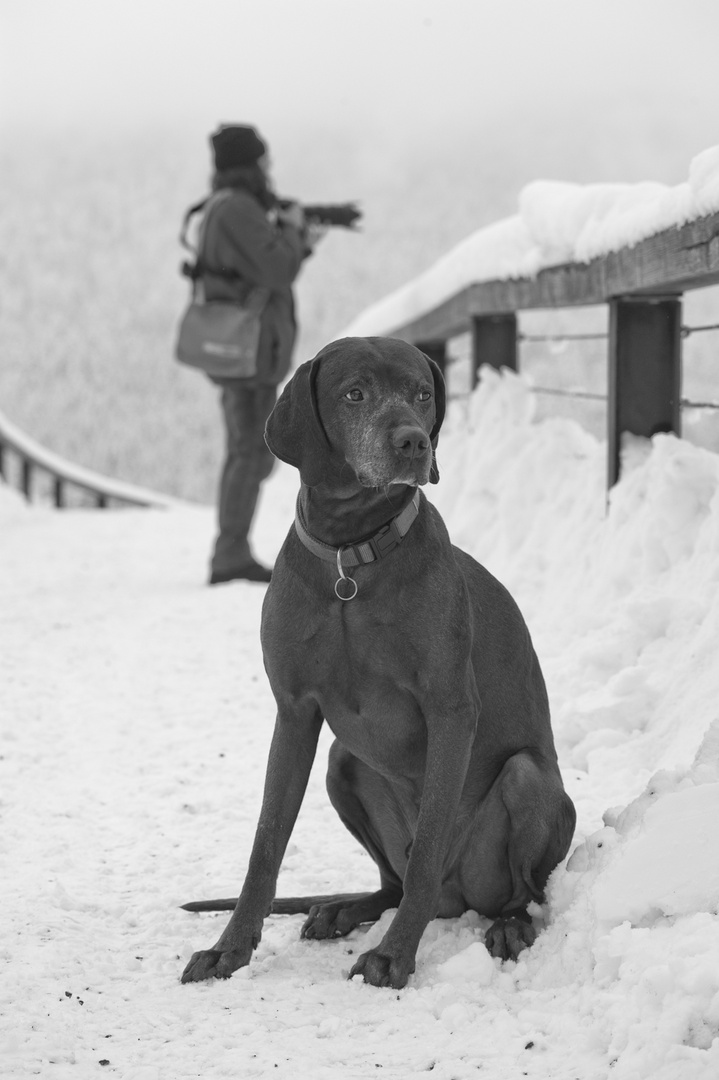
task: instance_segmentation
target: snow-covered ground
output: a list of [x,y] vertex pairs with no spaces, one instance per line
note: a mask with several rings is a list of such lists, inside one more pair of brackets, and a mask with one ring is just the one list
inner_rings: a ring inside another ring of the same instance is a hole
[[[191,916],[177,906],[191,897],[237,894],[250,849],[275,711],[262,667],[257,629],[264,587],[237,583],[210,590],[203,584],[213,525],[211,510],[61,512],[25,506],[12,492],[0,488],[0,686],[3,885],[0,1000],[2,1077],[155,1079],[274,1077],[314,1080],[357,1077],[513,1080],[708,1080],[719,1075],[719,663],[719,458],[668,435],[627,445],[625,473],[606,510],[604,447],[569,420],[532,421],[533,399],[520,378],[484,369],[480,389],[467,402],[454,402],[438,448],[442,481],[427,494],[442,510],[454,537],[512,589],[529,623],[548,682],[561,765],[580,818],[572,854],[551,877],[546,905],[534,912],[542,933],[518,963],[491,960],[481,942],[486,921],[473,914],[429,924],[419,948],[416,973],[402,992],[378,989],[345,978],[356,954],[379,940],[392,913],[337,942],[299,941],[300,916],[271,918],[252,965],[226,982],[181,986],[178,978],[191,951],[212,944],[226,915]],[[281,893],[375,887],[374,865],[338,822],[323,789],[325,737],[282,872]],[[283,465],[267,484],[255,533],[259,556],[271,561],[292,518],[297,474]]]
[[387,334],[424,313],[467,286],[482,281],[532,277],[541,269],[569,262],[587,262],[597,256],[632,245],[652,235],[719,210],[719,145],[704,150],[689,162],[687,180],[673,187],[659,182],[578,184],[551,180],[536,180],[525,186],[519,194],[518,213],[473,232],[420,275],[360,313],[347,328],[347,335]]

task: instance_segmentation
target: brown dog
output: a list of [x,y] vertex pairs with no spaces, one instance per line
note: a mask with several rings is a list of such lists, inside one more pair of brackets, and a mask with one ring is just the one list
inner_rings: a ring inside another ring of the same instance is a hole
[[[416,348],[395,339],[349,338],[332,343],[297,371],[267,422],[266,439],[274,455],[299,468],[301,481],[296,520],[278,557],[263,608],[262,637],[265,664],[278,709],[262,808],[245,883],[239,899],[187,905],[192,910],[235,909],[214,948],[192,954],[181,981],[226,977],[249,961],[268,912],[310,912],[301,933],[310,939],[340,936],[396,906],[399,910],[380,944],[359,957],[351,972],[378,986],[403,987],[414,970],[417,946],[428,921],[473,910],[494,920],[484,939],[492,955],[512,959],[536,938],[526,906],[540,897],[549,874],[568,851],[574,827],[575,811],[563,788],[554,747],[544,680],[522,615],[504,587],[466,553],[452,546],[440,515],[418,488],[438,479],[434,451],[444,412],[444,383],[438,367]],[[337,737],[329,753],[328,795],[345,825],[378,864],[381,888],[375,892],[273,901],[279,868],[304,795],[324,719]]]

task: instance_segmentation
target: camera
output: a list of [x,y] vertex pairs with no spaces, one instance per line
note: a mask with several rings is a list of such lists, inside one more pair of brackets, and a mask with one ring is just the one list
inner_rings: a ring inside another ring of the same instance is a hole
[[[350,229],[356,228],[357,224],[362,217],[362,213],[354,202],[349,202],[340,204],[301,204],[305,215],[305,219],[308,223],[342,227]],[[277,205],[281,208],[286,209],[295,204],[297,200],[280,198]]]

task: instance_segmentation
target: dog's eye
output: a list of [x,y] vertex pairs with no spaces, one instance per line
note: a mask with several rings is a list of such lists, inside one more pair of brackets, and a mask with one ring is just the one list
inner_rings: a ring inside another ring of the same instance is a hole
[[354,388],[345,394],[345,398],[351,401],[356,402],[363,400],[364,396],[361,390]]
[[432,395],[430,391],[425,390],[420,392],[418,396],[420,401],[425,402],[431,399]]

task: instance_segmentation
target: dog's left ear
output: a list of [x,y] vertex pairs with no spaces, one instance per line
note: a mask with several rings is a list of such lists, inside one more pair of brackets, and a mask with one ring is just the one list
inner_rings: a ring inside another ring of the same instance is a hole
[[267,421],[264,436],[268,447],[275,456],[298,469],[303,482],[309,486],[316,486],[324,478],[331,449],[319,415],[316,394],[316,382],[319,358],[302,363],[285,387]]
[[436,458],[436,450],[440,429],[444,420],[446,405],[446,390],[445,381],[441,370],[437,363],[423,353],[430,367],[434,384],[435,420],[430,436],[432,449],[432,463],[430,473],[430,483],[437,483],[439,479],[439,473]]

